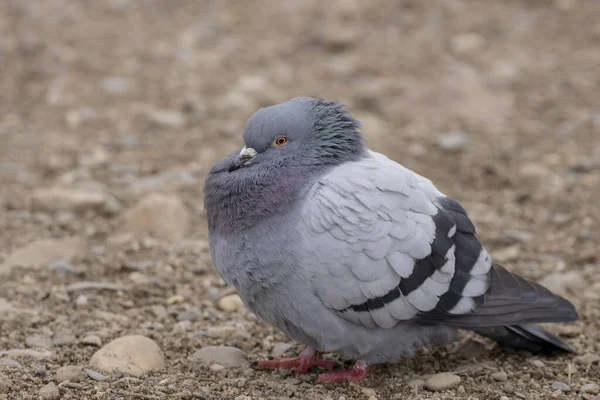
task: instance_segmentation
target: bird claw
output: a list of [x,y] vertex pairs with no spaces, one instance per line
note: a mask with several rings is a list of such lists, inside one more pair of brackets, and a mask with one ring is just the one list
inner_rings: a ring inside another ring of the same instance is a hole
[[334,361],[321,359],[317,357],[316,350],[308,349],[301,353],[298,357],[288,358],[283,358],[268,360],[264,360],[252,363],[252,367],[256,369],[277,369],[279,368],[290,369],[299,374],[307,373],[311,367],[319,367],[328,370],[332,370],[340,365]]
[[343,370],[336,371],[332,371],[319,375],[318,380],[320,382],[339,382],[358,381],[363,379],[367,374],[375,369],[375,366],[364,363],[366,362],[358,360],[352,368]]

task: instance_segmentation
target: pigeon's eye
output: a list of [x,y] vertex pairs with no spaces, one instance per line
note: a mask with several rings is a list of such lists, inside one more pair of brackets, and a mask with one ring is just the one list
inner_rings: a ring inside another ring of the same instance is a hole
[[288,138],[285,136],[279,136],[274,140],[274,144],[277,146],[281,146],[285,145],[288,141]]

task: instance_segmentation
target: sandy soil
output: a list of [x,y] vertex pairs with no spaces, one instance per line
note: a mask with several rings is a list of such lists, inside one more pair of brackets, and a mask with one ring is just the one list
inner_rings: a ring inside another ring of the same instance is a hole
[[[98,399],[419,399],[593,399],[600,389],[600,71],[600,2],[592,0],[422,1],[293,1],[240,2],[175,0],[45,1],[3,0],[0,7],[0,264],[0,399]],[[237,368],[200,362],[194,352],[212,344],[241,348],[250,362],[289,348],[286,354],[295,355],[302,348],[233,303],[219,307],[218,300],[232,292],[211,269],[202,199],[202,179],[212,163],[241,145],[240,133],[246,119],[258,108],[302,95],[342,100],[362,122],[371,146],[435,181],[439,188],[464,204],[478,226],[481,239],[494,258],[531,279],[541,280],[573,301],[580,312],[581,322],[549,328],[578,350],[578,355],[550,357],[500,350],[491,343],[467,334],[458,344],[424,351],[397,365],[384,366],[359,385],[316,385],[316,372],[301,377],[285,371],[254,372],[243,359]],[[68,365],[86,367],[100,346],[129,333],[147,336],[159,345],[167,366],[134,379],[116,373],[104,382],[85,377],[59,384],[58,369]],[[428,375],[454,371],[462,378],[458,387],[434,393],[420,387]],[[79,281],[96,282],[91,288],[68,286]]]

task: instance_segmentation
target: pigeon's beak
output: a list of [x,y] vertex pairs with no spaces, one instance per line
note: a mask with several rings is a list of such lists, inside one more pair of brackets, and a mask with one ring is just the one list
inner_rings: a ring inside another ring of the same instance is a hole
[[229,172],[234,171],[250,163],[253,158],[257,155],[257,151],[252,148],[243,147],[237,159],[233,162],[229,168]]

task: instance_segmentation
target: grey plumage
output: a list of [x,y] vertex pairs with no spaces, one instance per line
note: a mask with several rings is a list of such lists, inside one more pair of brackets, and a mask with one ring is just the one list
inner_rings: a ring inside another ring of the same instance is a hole
[[[296,340],[320,351],[337,352],[348,358],[374,363],[395,361],[422,345],[446,343],[454,339],[457,328],[470,329],[507,345],[535,350],[554,349],[571,350],[568,346],[533,324],[537,322],[563,322],[577,319],[577,314],[569,302],[495,264],[475,236],[475,227],[462,207],[439,191],[430,181],[382,155],[366,149],[358,130],[359,124],[338,103],[310,98],[299,98],[259,111],[249,119],[243,134],[246,147],[214,165],[206,180],[205,197],[211,252],[215,267],[227,282],[234,285],[247,307],[266,321],[277,326]],[[276,140],[283,135],[288,142],[280,146]]]

